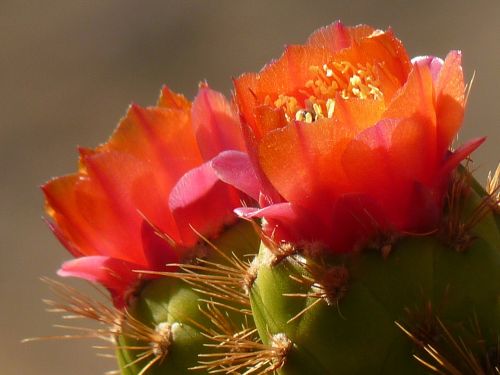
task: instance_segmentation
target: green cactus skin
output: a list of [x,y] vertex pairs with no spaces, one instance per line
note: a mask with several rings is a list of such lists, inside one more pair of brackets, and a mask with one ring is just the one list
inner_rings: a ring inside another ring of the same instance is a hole
[[[270,335],[284,333],[294,343],[278,373],[286,375],[305,374],[360,374],[369,373],[392,374],[424,374],[429,372],[411,356],[417,349],[395,324],[395,321],[412,330],[430,323],[429,332],[424,332],[437,348],[442,337],[432,337],[437,317],[458,337],[466,340],[470,332],[467,328],[470,321],[477,318],[487,347],[495,349],[500,331],[500,237],[496,215],[490,211],[470,231],[472,241],[466,249],[459,252],[438,235],[404,237],[396,241],[388,255],[383,256],[380,250],[366,250],[357,254],[322,257],[301,253],[288,256],[274,264],[269,264],[270,250],[262,244],[259,254],[259,268],[250,296],[256,326],[264,343],[270,344]],[[329,306],[324,299],[295,319],[291,319],[318,299],[310,297],[292,297],[285,294],[307,294],[312,291],[311,283],[300,284],[297,280],[306,277],[316,278],[308,271],[315,266],[325,269],[334,266],[344,266],[350,274],[345,293],[337,302]],[[479,191],[470,189],[462,211],[462,220],[466,221],[480,202]],[[432,310],[426,315],[426,306],[431,306]]]
[[[200,327],[210,327],[209,319],[199,310],[199,300],[201,295],[193,290],[193,286],[175,277],[166,277],[146,282],[135,301],[129,307],[128,312],[131,316],[147,326],[154,329],[160,324],[168,323],[171,328],[171,342],[164,357],[145,371],[146,375],[175,374],[194,374],[189,368],[198,366],[198,355],[207,352],[207,348],[203,345],[208,343],[207,337],[203,336]],[[242,258],[247,254],[254,254],[259,245],[259,239],[251,224],[247,222],[241,222],[225,230],[212,244],[226,254],[233,252]],[[124,349],[117,349],[117,359],[123,375],[136,375],[141,373],[151,360],[155,359],[154,354],[141,361],[133,362],[148,349],[133,350],[126,347],[149,346],[153,348],[154,343],[132,339],[127,334],[127,325],[124,326],[125,333],[117,338],[117,346]],[[208,249],[208,261],[221,263],[223,257],[215,251]],[[231,314],[234,320],[238,320],[239,314]]]
[[[162,374],[189,374],[188,368],[197,365],[197,353],[203,352],[203,343],[206,341],[192,321],[207,325],[206,319],[200,312],[198,308],[198,295],[185,283],[176,279],[164,278],[149,282],[141,292],[139,297],[132,309],[130,310],[130,314],[150,327],[156,327],[161,323],[168,323],[172,328],[171,341],[164,359],[158,361],[157,365],[148,370],[147,374],[153,375]],[[129,367],[122,374],[137,374],[156,356],[152,356]],[[137,354],[146,350],[124,350],[120,355],[122,363],[131,363],[137,359]],[[138,346],[148,344],[122,337],[119,341],[119,345]]]

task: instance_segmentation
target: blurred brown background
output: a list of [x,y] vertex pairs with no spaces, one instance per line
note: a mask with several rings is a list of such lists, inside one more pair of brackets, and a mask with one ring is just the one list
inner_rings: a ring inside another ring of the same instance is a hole
[[303,42],[314,29],[340,18],[347,24],[368,23],[380,28],[393,27],[411,55],[432,54],[443,56],[451,49],[463,49],[466,74],[470,78],[477,71],[461,140],[488,134],[488,142],[474,155],[482,183],[488,171],[499,162],[500,78],[500,0],[462,1],[265,1],[208,0],[148,1],[53,0],[49,1],[0,0],[0,145],[1,185],[0,247],[2,254],[0,267],[0,373],[8,375],[72,374],[79,375],[99,374],[115,367],[113,360],[97,358],[86,342],[53,341],[19,344],[24,337],[62,333],[51,325],[59,320],[44,311],[41,298],[49,295],[47,288],[38,281],[40,275],[53,275],[58,266],[68,255],[52,236],[42,221],[42,196],[37,186],[51,177],[72,172],[76,165],[75,145],[94,146],[106,139],[131,101],[144,105],[154,103],[163,83],[192,97],[200,80],[206,79],[214,88],[230,93],[231,78],[245,71],[256,71],[271,58],[279,56],[285,43]]

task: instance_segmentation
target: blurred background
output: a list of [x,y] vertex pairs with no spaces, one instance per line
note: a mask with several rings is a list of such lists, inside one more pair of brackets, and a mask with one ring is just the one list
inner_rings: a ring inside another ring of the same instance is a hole
[[26,337],[61,334],[61,330],[51,327],[59,319],[45,311],[40,298],[51,296],[46,287],[38,279],[41,275],[53,276],[60,263],[69,257],[41,220],[44,205],[38,186],[53,176],[70,173],[76,169],[76,145],[95,146],[107,139],[131,101],[143,105],[154,104],[163,83],[192,98],[200,80],[206,79],[212,87],[230,94],[231,78],[245,71],[257,71],[271,58],[280,56],[284,44],[302,43],[314,29],[340,19],[347,25],[367,23],[382,29],[392,26],[411,55],[429,54],[443,56],[451,49],[462,49],[467,79],[477,72],[460,141],[486,134],[489,140],[474,156],[478,177],[483,184],[487,173],[499,162],[500,80],[500,0],[454,1],[331,1],[209,0],[145,1],[119,0],[55,0],[47,1],[1,0],[0,5],[0,178],[0,247],[2,254],[0,265],[0,373],[7,375],[80,375],[99,374],[115,368],[114,360],[98,358],[88,342],[49,341],[21,344],[20,340]]

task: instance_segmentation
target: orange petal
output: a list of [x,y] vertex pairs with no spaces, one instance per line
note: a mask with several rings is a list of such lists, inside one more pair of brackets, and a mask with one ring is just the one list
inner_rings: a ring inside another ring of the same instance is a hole
[[433,79],[429,67],[420,64],[416,64],[410,73],[407,81],[395,95],[388,107],[387,111],[383,114],[383,118],[405,118],[417,115],[435,122],[435,114],[433,92]]
[[437,122],[438,152],[444,153],[448,148],[458,131],[462,123],[464,115],[465,97],[465,89],[463,73],[461,65],[461,53],[458,51],[452,51],[447,56],[439,74],[436,86],[436,94],[437,98],[436,102]]
[[166,86],[164,86],[161,91],[161,93],[156,106],[160,107],[180,110],[183,111],[189,111],[191,107],[191,103],[183,95],[175,93]]
[[[106,199],[100,211],[106,211],[114,220],[95,217],[92,225],[101,227],[101,231],[109,234],[115,242],[121,244],[117,254],[105,254],[119,258],[121,253],[130,254],[136,253],[143,257],[142,241],[140,236],[142,223],[145,218],[174,239],[179,240],[177,227],[168,207],[167,202],[171,187],[163,182],[162,177],[153,164],[146,161],[137,159],[128,154],[116,152],[108,152],[85,158],[85,163],[89,172],[89,176],[94,183],[93,189],[102,192]],[[127,237],[136,239],[127,244]],[[96,212],[91,211],[94,216],[101,216]]]
[[[79,214],[79,209],[80,195],[89,196],[93,194],[90,181],[88,177],[76,174],[55,178],[42,186],[46,199],[46,210],[48,215],[54,220],[53,224],[58,233],[58,237],[65,246],[69,242],[73,252],[78,251],[79,255],[98,255],[102,246],[93,228],[89,226],[89,222],[84,216]],[[82,194],[79,192],[85,192],[88,194]]]
[[269,106],[263,105],[265,106],[256,107],[254,110],[256,120],[262,133],[265,134],[273,130],[286,126],[289,123],[286,119],[285,114],[282,108],[276,108]]
[[[432,74],[428,66],[416,64],[410,74],[406,83],[395,95],[387,110],[382,116],[383,119],[412,119],[408,121],[416,125],[411,127],[412,131],[408,130],[412,135],[416,129],[425,134],[422,139],[425,143],[426,153],[422,155],[423,160],[436,162],[436,149],[437,145],[436,134],[436,117],[434,105],[434,95]],[[395,141],[393,145],[398,145]],[[409,170],[415,171],[411,167]]]
[[360,141],[354,141],[346,150],[343,156],[343,161],[345,172],[349,177],[351,185],[351,191],[365,194],[379,204],[382,208],[388,220],[397,227],[403,227],[406,221],[405,217],[408,207],[408,184],[392,170],[388,157],[382,148],[372,149],[367,143]]
[[311,34],[308,39],[307,44],[320,47],[326,48],[333,52],[350,47],[353,42],[358,42],[362,39],[368,37],[375,30],[371,27],[366,25],[360,25],[353,27],[346,27],[339,21],[337,21],[328,26],[320,28]]
[[108,150],[114,150],[127,153],[134,156],[138,159],[148,161],[156,171],[155,173],[161,178],[162,183],[171,188],[180,177],[188,170],[202,163],[202,160],[191,125],[189,112],[158,108],[142,108],[132,104],[126,116],[121,122],[109,141],[98,149],[99,151]]
[[363,193],[373,198],[383,209],[389,219],[400,229],[407,226],[412,206],[412,198],[415,181],[424,184],[432,184],[438,171],[436,160],[432,159],[434,142],[428,127],[417,118],[398,120],[384,120],[376,126],[361,133],[347,148],[342,158],[343,166],[351,182],[352,191]]
[[367,128],[376,124],[380,120],[381,116],[385,109],[385,106],[383,100],[362,99],[354,98],[344,99],[337,95],[333,118],[339,122],[348,125],[350,128],[359,132]]
[[[108,142],[93,150],[81,148],[80,169],[82,174],[55,180],[45,186],[44,190],[58,231],[67,243],[75,243],[81,253],[88,255],[103,254],[142,264],[146,262],[140,233],[144,215],[147,219],[174,238],[180,240],[176,225],[167,206],[168,196],[172,187],[184,173],[203,162],[191,126],[189,112],[174,109],[154,108],[144,109],[137,106],[132,106]],[[179,96],[165,90],[171,100],[181,100]]]
[[256,93],[259,99],[264,99],[266,95],[270,95],[272,101],[276,100],[278,94],[293,96],[297,98],[305,96],[298,91],[304,88],[305,84],[310,78],[310,66],[321,66],[331,58],[331,53],[325,49],[320,47],[292,45],[286,48],[285,51],[280,59],[270,64],[260,73]]
[[293,96],[298,99],[301,105],[304,100],[309,97],[301,91],[305,86],[306,82],[310,79],[310,66],[321,66],[330,59],[331,53],[324,48],[311,46],[293,46],[287,47],[283,55],[277,60],[268,65],[259,74],[245,74],[234,81],[238,104],[244,118],[252,128],[258,139],[262,136],[263,132],[255,116],[255,109],[268,101],[272,104],[281,95]]
[[106,255],[145,265],[145,260],[142,254],[142,245],[138,234],[133,231],[135,224],[129,217],[121,218],[121,212],[117,211],[102,188],[88,177],[74,176],[68,176],[51,181],[43,187],[48,203],[52,209],[49,213],[65,239],[78,247],[81,254],[86,255]]
[[341,166],[340,159],[343,151],[356,132],[343,124],[325,119],[312,124],[302,123],[295,123],[270,133],[263,138],[259,147],[259,161],[263,171],[277,191],[288,201],[305,206],[324,201],[345,189],[346,177]]
[[237,79],[233,80],[236,95],[235,97],[242,119],[243,123],[249,126],[257,138],[260,139],[263,135],[256,121],[254,113],[255,107],[259,106],[257,95],[255,92],[258,84],[259,75],[256,73],[247,73],[242,75]]
[[192,110],[192,125],[198,144],[201,154],[204,160],[210,160],[224,150],[236,150],[243,151],[245,147],[238,116],[224,96],[220,93],[205,87],[200,89],[193,103]]
[[364,65],[370,64],[375,65],[380,65],[386,72],[398,79],[399,85],[403,85],[407,78],[412,66],[410,60],[402,43],[395,37],[391,31],[387,31],[363,39],[353,44],[351,48],[345,49],[338,52],[335,56],[335,61],[348,61],[354,64],[358,63]]

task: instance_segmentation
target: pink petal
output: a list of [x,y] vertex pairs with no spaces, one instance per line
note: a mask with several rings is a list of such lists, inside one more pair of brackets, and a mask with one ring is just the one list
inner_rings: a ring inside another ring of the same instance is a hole
[[463,160],[478,148],[486,139],[486,137],[482,137],[480,138],[476,138],[469,141],[453,152],[447,159],[442,167],[441,171],[441,175],[445,176],[453,170]]
[[192,246],[199,239],[195,231],[205,235],[216,235],[224,225],[232,222],[235,218],[233,211],[234,208],[240,205],[240,196],[235,189],[219,180],[212,166],[212,162],[208,161],[200,166],[191,170],[183,176],[179,180],[172,190],[168,202],[170,208],[177,223],[183,241],[183,245]]
[[412,58],[411,63],[416,64],[427,66],[429,68],[434,82],[437,82],[438,77],[442,67],[444,63],[443,59],[433,56],[419,56]]
[[306,240],[326,242],[325,238],[329,237],[330,231],[321,220],[319,215],[315,215],[301,207],[288,202],[275,204],[259,209],[243,207],[235,210],[238,215],[245,218],[265,218],[266,222],[263,225],[263,230],[271,237],[279,241],[301,242]]
[[250,219],[254,217],[259,217],[259,216],[258,212],[262,209],[254,207],[253,207],[239,207],[235,209],[234,208],[234,213],[240,217],[248,219]]
[[105,256],[89,256],[71,260],[64,263],[58,271],[58,275],[64,277],[76,277],[101,284],[111,292],[114,302],[117,307],[122,307],[126,305],[127,298],[134,288],[141,274],[132,271],[144,267],[118,259]]
[[254,217],[274,219],[285,220],[294,220],[297,218],[297,214],[292,203],[281,203],[262,208],[241,207],[234,210],[240,216],[247,218],[254,218]]
[[258,201],[261,190],[261,185],[248,154],[238,151],[226,151],[221,153],[212,160],[212,166],[219,179],[228,184],[245,193],[256,201]]

